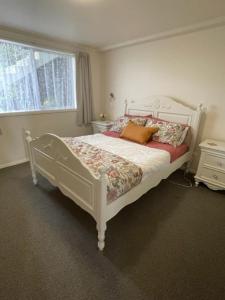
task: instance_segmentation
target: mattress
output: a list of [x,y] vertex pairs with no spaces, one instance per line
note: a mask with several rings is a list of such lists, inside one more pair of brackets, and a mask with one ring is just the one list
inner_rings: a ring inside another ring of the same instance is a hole
[[[158,142],[154,141],[150,141],[149,143],[144,146],[151,148],[167,151],[169,153],[170,157],[170,162],[173,162],[187,152],[189,148],[187,144],[184,144],[184,143],[179,146],[175,147],[171,145]],[[120,133],[113,131],[106,131],[102,133],[107,136],[116,138],[120,138]]]
[[131,162],[137,166],[140,167],[143,173],[142,180],[148,177],[153,175],[157,172],[162,170],[170,165],[170,156],[169,152],[163,149],[153,148],[142,145],[119,138],[115,138],[107,135],[108,134],[103,134],[99,133],[101,134],[96,134],[92,135],[77,137],[75,139],[76,141],[80,141],[99,148],[106,151],[123,158]]

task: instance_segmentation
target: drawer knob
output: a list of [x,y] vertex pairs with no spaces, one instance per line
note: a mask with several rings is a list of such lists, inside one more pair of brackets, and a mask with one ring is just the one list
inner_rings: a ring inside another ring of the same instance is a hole
[[216,180],[218,180],[218,176],[214,174],[212,177]]

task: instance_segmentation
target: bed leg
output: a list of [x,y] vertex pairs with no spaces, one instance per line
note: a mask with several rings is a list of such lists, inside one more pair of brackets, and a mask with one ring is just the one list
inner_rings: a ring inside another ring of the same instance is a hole
[[33,183],[35,185],[39,184],[38,183],[37,174],[33,166],[32,165],[31,163],[31,170]]
[[185,166],[185,173],[188,174],[190,172],[191,162],[192,161],[188,161]]
[[196,179],[195,181],[195,187],[198,187],[199,185],[199,183]]
[[106,226],[106,222],[102,223],[97,223],[98,239],[98,247],[101,252],[104,249],[105,245],[105,236]]

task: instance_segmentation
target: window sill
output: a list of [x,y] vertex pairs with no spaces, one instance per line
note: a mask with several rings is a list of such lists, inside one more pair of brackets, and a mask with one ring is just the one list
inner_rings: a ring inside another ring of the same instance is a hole
[[3,117],[7,117],[22,116],[31,115],[48,114],[59,113],[72,112],[76,112],[77,110],[76,108],[72,108],[70,109],[56,109],[48,110],[32,111],[14,112],[0,113],[0,118]]

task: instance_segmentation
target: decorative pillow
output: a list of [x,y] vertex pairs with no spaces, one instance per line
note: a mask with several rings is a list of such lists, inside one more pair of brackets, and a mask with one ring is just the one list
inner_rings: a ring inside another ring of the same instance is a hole
[[172,122],[155,118],[152,118],[147,121],[146,126],[147,127],[154,127],[159,128],[158,133],[154,134],[152,139],[155,141],[163,143],[167,143],[172,145],[176,147],[182,144],[184,141],[188,131],[189,127],[188,125]]
[[137,125],[141,126],[145,126],[147,119],[144,117],[129,116],[125,115],[124,117],[121,117],[116,120],[113,125],[110,129],[112,131],[121,132],[126,125],[127,127],[127,125],[130,120]]
[[145,125],[147,121],[147,119],[143,117],[139,116],[141,117],[137,117],[133,116],[135,117],[128,117],[126,126],[127,125],[129,121],[133,121],[131,122],[139,126],[145,126]]
[[131,121],[130,121],[126,127],[123,130],[120,136],[122,138],[123,138],[142,144],[146,144],[150,139],[152,135],[158,131],[158,128],[154,128],[141,126],[137,125]]
[[112,131],[119,132],[123,131],[122,130],[126,125],[126,121],[127,117],[121,117],[116,120],[114,122],[111,128],[109,129]]

